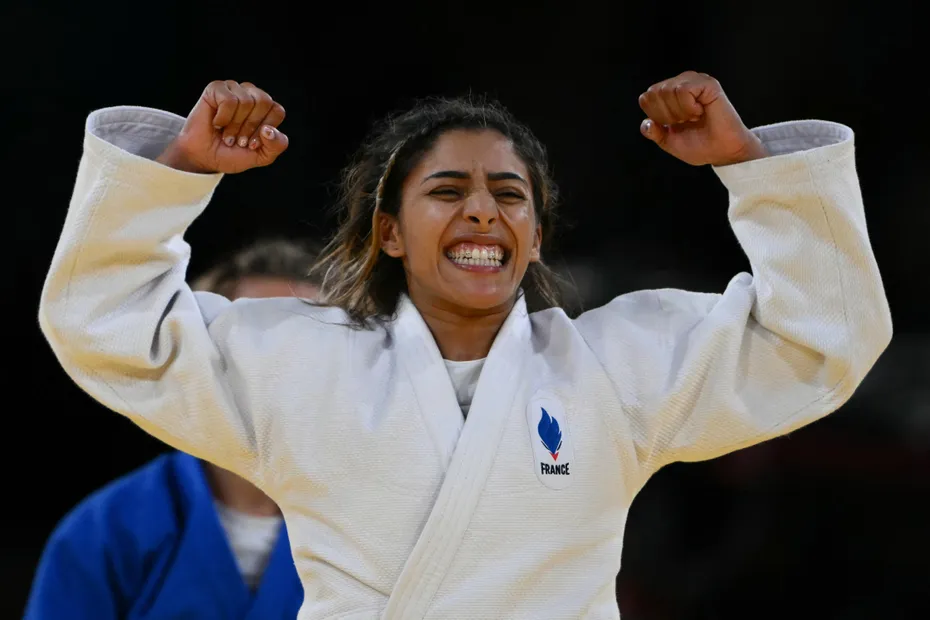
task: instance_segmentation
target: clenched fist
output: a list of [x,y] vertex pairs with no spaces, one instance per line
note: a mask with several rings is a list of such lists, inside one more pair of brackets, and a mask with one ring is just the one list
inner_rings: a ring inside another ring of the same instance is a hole
[[717,81],[707,74],[688,71],[675,77],[655,84],[639,97],[639,105],[648,117],[641,124],[641,132],[667,152],[691,165],[705,165],[722,166],[761,158],[767,155],[763,144],[743,123]]
[[181,132],[156,161],[183,171],[202,173],[236,173],[272,163],[288,147],[288,137],[276,128],[285,119],[285,109],[266,93],[251,83],[227,80],[211,82],[205,89],[199,100],[190,113]]

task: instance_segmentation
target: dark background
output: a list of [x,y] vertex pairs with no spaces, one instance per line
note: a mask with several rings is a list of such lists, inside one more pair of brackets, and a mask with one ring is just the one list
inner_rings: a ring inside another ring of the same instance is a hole
[[81,152],[83,119],[94,108],[121,104],[146,105],[186,114],[211,79],[254,81],[285,105],[291,148],[273,167],[224,179],[211,207],[189,232],[194,272],[257,235],[320,236],[330,231],[334,180],[372,121],[422,95],[486,92],[500,99],[548,145],[570,225],[551,261],[573,276],[587,308],[636,288],[673,287],[720,292],[731,277],[748,266],[726,222],[726,194],[711,170],[679,163],[640,137],[637,97],[649,85],[690,68],[716,76],[749,126],[802,118],[822,118],[848,124],[857,132],[857,160],[871,234],[895,320],[895,340],[854,399],[834,415],[790,436],[707,463],[669,466],[649,483],[632,508],[618,589],[624,620],[811,617],[845,619],[919,617],[930,593],[927,531],[930,526],[930,320],[925,291],[930,283],[927,123],[926,35],[917,36],[917,10],[904,3],[792,2],[593,7],[574,2],[533,8],[435,3],[281,5],[273,3],[33,3],[3,8],[8,41],[30,39],[6,55],[8,100],[15,103],[3,166],[15,215],[12,250],[16,286],[9,299],[12,373],[4,420],[5,535],[0,543],[0,618],[18,617],[44,540],[64,513],[91,491],[167,449],[118,416],[102,409],[67,380],[38,330],[36,316],[39,291],[62,224]]

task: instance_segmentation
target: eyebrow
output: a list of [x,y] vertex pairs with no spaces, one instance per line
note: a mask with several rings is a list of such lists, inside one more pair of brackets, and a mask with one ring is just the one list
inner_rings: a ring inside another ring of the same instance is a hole
[[[436,172],[426,177],[423,182],[433,179],[441,178],[464,179],[472,178],[470,174],[464,171],[447,170]],[[512,172],[492,172],[487,175],[489,181],[515,180],[520,182],[527,186],[529,185],[524,178],[517,174]]]

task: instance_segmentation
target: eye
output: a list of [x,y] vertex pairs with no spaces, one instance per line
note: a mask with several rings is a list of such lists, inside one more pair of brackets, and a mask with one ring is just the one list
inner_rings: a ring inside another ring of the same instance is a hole
[[497,199],[507,202],[512,203],[526,200],[524,194],[516,190],[508,189],[496,193]]
[[432,190],[429,195],[437,197],[442,199],[451,200],[457,199],[461,196],[462,192],[456,188],[448,187],[443,187]]

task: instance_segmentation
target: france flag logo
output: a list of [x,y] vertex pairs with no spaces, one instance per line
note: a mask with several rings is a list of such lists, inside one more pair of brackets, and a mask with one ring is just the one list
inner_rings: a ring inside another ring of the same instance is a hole
[[562,445],[562,433],[558,421],[547,412],[545,408],[541,408],[542,412],[542,416],[537,427],[538,434],[542,444],[556,462]]
[[564,489],[571,485],[578,471],[571,430],[571,420],[560,400],[548,389],[539,389],[529,400],[526,407],[527,430],[532,449],[533,466],[540,484],[554,490]]

